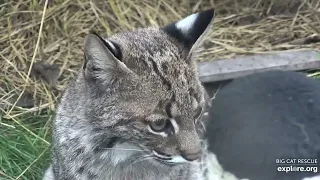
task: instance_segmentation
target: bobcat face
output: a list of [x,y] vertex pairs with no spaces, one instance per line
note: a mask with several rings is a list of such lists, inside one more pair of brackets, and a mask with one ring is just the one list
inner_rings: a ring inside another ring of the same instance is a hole
[[201,153],[199,129],[201,123],[200,118],[205,106],[204,92],[197,75],[196,65],[192,57],[193,50],[201,41],[203,36],[211,26],[214,15],[214,10],[208,10],[187,17],[184,19],[161,28],[148,28],[117,34],[105,39],[93,34],[87,35],[84,42],[84,49],[86,62],[83,71],[83,76],[88,88],[87,92],[90,96],[89,114],[93,120],[92,124],[99,130],[107,130],[124,141],[138,147],[154,157],[159,162],[166,164],[178,163],[197,160],[201,157]]

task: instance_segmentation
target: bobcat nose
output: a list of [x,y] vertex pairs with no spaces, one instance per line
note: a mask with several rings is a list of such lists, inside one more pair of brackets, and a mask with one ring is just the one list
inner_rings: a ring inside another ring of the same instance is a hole
[[189,150],[185,151],[187,150],[183,151],[181,151],[181,155],[185,160],[190,161],[194,161],[200,158],[202,154],[202,151],[200,150],[193,151],[191,150],[187,151]]

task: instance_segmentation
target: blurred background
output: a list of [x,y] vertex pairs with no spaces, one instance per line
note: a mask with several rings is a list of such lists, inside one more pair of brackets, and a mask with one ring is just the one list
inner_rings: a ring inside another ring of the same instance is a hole
[[199,52],[197,61],[211,61],[245,55],[279,51],[294,51],[300,49],[320,49],[320,0],[173,0],[80,0],[49,0],[48,5],[42,0],[39,4],[39,0],[0,0],[0,126],[0,179],[19,179],[24,180],[41,179],[43,172],[48,165],[50,156],[50,126],[55,107],[63,90],[81,66],[83,61],[82,43],[85,35],[92,30],[103,36],[109,36],[120,31],[130,30],[141,27],[154,26],[159,27],[182,18],[190,14],[213,7],[217,11],[213,29],[209,36],[205,40],[203,47]]

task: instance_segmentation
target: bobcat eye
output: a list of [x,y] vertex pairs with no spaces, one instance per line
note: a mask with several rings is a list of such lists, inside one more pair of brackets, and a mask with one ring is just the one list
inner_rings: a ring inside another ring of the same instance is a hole
[[150,122],[149,127],[150,125],[151,130],[153,130],[155,132],[162,132],[169,128],[170,128],[171,123],[170,120],[166,119],[163,119],[159,120]]

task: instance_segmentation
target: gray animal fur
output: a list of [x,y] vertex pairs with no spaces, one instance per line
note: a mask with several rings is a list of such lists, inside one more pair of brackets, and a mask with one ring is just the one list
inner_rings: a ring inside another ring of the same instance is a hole
[[[151,180],[159,179],[164,180],[203,180],[208,179],[205,161],[188,161],[180,155],[184,152],[192,153],[203,149],[202,157],[206,154],[201,142],[202,123],[199,117],[195,117],[199,108],[203,110],[206,106],[204,90],[198,79],[195,62],[193,58],[194,48],[199,45],[211,26],[214,13],[212,9],[189,16],[164,28],[147,28],[116,34],[104,40],[93,34],[87,35],[84,41],[85,66],[78,73],[77,78],[67,87],[58,106],[54,121],[52,157],[52,164],[45,173],[44,180]],[[149,126],[150,122],[160,119],[167,119],[171,119],[177,124],[173,127],[174,133],[165,136],[151,132]],[[171,164],[162,160],[158,160],[152,150],[166,154]]]

